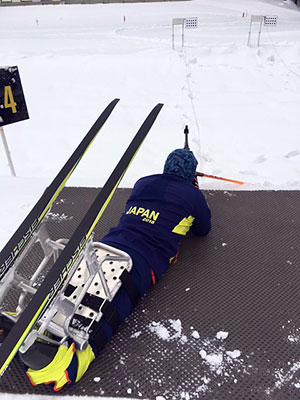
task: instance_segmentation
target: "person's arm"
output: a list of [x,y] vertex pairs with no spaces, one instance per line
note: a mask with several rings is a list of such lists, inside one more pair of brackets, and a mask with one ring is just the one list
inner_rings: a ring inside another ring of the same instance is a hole
[[205,198],[201,191],[199,191],[198,194],[196,201],[194,205],[194,213],[193,217],[195,218],[192,225],[191,230],[195,235],[200,236],[204,236],[208,234],[211,228],[211,213],[210,208],[209,208]]

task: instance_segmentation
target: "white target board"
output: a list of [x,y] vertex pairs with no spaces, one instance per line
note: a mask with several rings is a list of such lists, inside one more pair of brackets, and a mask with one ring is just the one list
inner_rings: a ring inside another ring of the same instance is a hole
[[264,16],[264,25],[273,25],[273,26],[277,25],[278,17],[278,16],[273,15],[271,16]]
[[251,18],[251,22],[263,22],[264,20],[264,16],[258,15],[252,15]]
[[188,17],[190,18],[185,18],[185,27],[188,29],[194,29],[198,27],[198,18],[196,17]]
[[172,21],[172,25],[184,25],[185,19],[183,18],[174,18]]

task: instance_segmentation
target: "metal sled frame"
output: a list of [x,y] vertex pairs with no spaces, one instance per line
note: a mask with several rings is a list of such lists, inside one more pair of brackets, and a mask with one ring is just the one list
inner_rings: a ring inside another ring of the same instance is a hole
[[[36,324],[35,328],[28,335],[19,351],[24,354],[38,339],[58,346],[70,339],[76,343],[77,348],[84,350],[88,344],[89,336],[89,328],[94,321],[99,322],[103,314],[101,310],[106,301],[112,301],[122,284],[120,278],[124,270],[130,271],[132,267],[132,260],[128,254],[105,244],[93,241],[91,236],[81,254],[74,263],[66,279],[62,288],[54,300]],[[16,323],[25,306],[25,296],[37,293],[38,279],[52,258],[54,263],[69,241],[65,239],[51,240],[47,231],[45,220],[35,233],[30,242],[14,266],[5,277],[4,281],[0,283],[1,293],[0,304],[10,289],[15,288],[21,290],[15,312],[8,313],[0,310],[0,313]],[[26,279],[17,272],[30,249],[39,241],[45,256],[32,275],[30,279]],[[99,298],[101,306],[97,311],[81,303],[86,295],[95,296]],[[76,315],[83,316],[89,321],[89,325],[79,329],[74,328],[74,319],[76,323]],[[71,294],[67,293],[70,286],[72,289]]]

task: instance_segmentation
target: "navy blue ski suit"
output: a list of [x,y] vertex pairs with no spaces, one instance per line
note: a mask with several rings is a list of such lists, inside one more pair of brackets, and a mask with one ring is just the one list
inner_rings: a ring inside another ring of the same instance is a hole
[[[52,382],[56,391],[61,389],[64,385],[75,382],[80,379],[94,358],[116,330],[118,326],[132,311],[136,302],[149,288],[152,284],[160,279],[170,264],[170,260],[177,254],[180,241],[190,229],[197,235],[206,235],[211,227],[211,216],[209,208],[202,193],[184,178],[177,175],[164,173],[150,176],[138,180],[133,189],[117,227],[113,228],[101,241],[104,243],[124,251],[132,257],[133,265],[129,274],[125,269],[121,276],[122,285],[112,301],[104,301],[101,310],[103,314],[100,321],[94,321],[89,329],[90,336],[89,345],[84,351],[75,350],[75,343],[62,344],[57,351],[55,346],[56,355],[50,363],[38,370],[29,368],[26,373],[33,385]],[[180,153],[174,165],[179,168],[185,159],[180,158]],[[94,301],[92,295],[86,300]]]
[[[152,283],[151,269],[155,275],[156,281],[160,279],[170,264],[170,260],[176,255],[181,240],[190,229],[195,235],[204,236],[209,232],[211,227],[211,212],[201,191],[179,176],[167,174],[157,174],[151,176],[143,177],[136,182],[117,227],[111,229],[101,242],[127,252],[133,260],[133,266],[130,274],[141,296],[148,290]],[[125,290],[121,287],[112,302],[117,310],[122,322],[132,312],[133,307]],[[101,323],[108,340],[112,334],[111,329],[103,317]]]

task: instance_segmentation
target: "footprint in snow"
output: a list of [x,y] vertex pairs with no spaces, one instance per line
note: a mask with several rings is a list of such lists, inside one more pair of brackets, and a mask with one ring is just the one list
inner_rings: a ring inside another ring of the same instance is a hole
[[245,170],[243,171],[239,171],[240,174],[245,175],[249,175],[256,176],[257,174],[257,172],[249,170]]
[[202,158],[205,162],[210,163],[213,161],[211,157],[209,157],[211,156],[207,154],[203,154],[202,157]]
[[194,59],[191,59],[187,62],[190,64],[196,64],[198,62],[197,58],[192,58]]
[[260,164],[265,162],[267,160],[266,156],[262,154],[263,155],[258,156],[255,160],[255,164],[256,163]]
[[293,150],[295,151],[292,151],[286,154],[284,157],[290,159],[288,158],[292,158],[298,156],[300,153],[298,150]]

